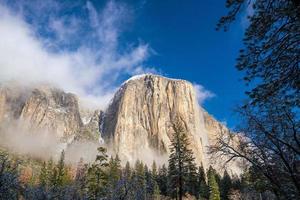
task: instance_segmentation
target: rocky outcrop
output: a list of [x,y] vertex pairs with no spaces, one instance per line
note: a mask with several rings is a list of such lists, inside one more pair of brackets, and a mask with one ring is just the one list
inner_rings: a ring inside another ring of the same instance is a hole
[[39,87],[41,88],[33,89],[22,110],[20,117],[20,119],[29,122],[30,126],[35,129],[46,129],[53,132],[60,138],[69,138],[73,135],[79,132],[82,125],[81,119],[78,110],[78,102],[76,96],[72,94],[63,92],[63,91],[57,89],[45,87]]
[[94,111],[86,109],[82,109],[80,110],[81,118],[83,123],[83,127],[81,129],[80,134],[77,135],[75,139],[76,140],[83,140],[94,141],[98,141],[100,144],[104,142],[101,137],[101,126],[103,118],[103,111],[99,110],[94,110]]
[[30,87],[22,87],[19,85],[13,83],[11,84],[1,85],[0,90],[0,124],[6,124],[13,120],[19,121],[21,123],[26,124],[27,127],[32,130],[40,130],[49,132],[53,134],[63,142],[72,140],[73,138],[86,132],[92,132],[92,134],[99,136],[99,129],[97,112],[95,111],[87,124],[83,124],[79,110],[78,99],[74,94],[68,93],[56,88],[45,85],[39,86],[34,88]]

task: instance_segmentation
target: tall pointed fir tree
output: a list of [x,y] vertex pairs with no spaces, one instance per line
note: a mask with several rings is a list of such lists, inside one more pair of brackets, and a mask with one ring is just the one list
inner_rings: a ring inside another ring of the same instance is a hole
[[220,193],[218,184],[216,180],[216,174],[214,169],[210,166],[209,170],[208,171],[208,177],[209,193],[209,200],[218,200],[222,199],[220,197]]
[[64,158],[65,160],[65,154],[64,149],[61,153],[60,159],[57,165],[57,173],[56,182],[58,186],[62,186],[64,183],[64,178],[66,174],[65,165]]
[[44,161],[40,172],[39,179],[39,184],[43,187],[45,188],[47,185],[48,180],[47,177],[48,177],[47,172],[47,165],[45,161]]
[[206,176],[203,166],[201,165],[198,169],[198,185],[197,183],[198,189],[198,199],[208,199],[209,197],[209,190],[206,180]]
[[168,192],[167,189],[168,189],[167,185],[168,179],[168,172],[167,168],[164,163],[160,169],[159,167],[157,181],[160,191],[162,195],[167,196]]
[[220,184],[220,189],[222,200],[228,200],[228,195],[231,188],[232,190],[232,186],[233,186],[231,178],[226,169],[224,172],[223,178],[222,176]]
[[153,161],[151,173],[152,183],[153,190],[152,195],[152,199],[155,200],[159,200],[160,198],[160,193],[161,193],[159,188],[158,181],[158,175],[157,166],[155,161]]
[[105,196],[106,195],[105,190],[105,188],[107,184],[107,176],[106,169],[108,165],[107,160],[106,148],[100,147],[98,149],[98,154],[94,163],[90,165],[88,169],[87,182],[87,186],[89,199],[93,200],[98,199]]
[[118,156],[117,154],[113,159],[112,155],[108,164],[108,170],[107,174],[108,180],[107,189],[108,195],[108,199],[118,199],[120,192],[121,188],[120,182],[122,170],[121,169],[121,162]]
[[135,192],[135,199],[138,200],[145,200],[146,198],[146,179],[144,165],[142,161],[137,160],[135,164],[134,180],[135,188],[134,186]]
[[194,160],[195,160],[192,150],[188,148],[189,143],[183,121],[177,117],[172,125],[173,131],[173,135],[171,139],[170,153],[169,160],[169,194],[177,199],[182,200],[183,196],[186,192],[192,192],[191,183],[195,180],[196,174],[196,168]]
[[133,185],[133,173],[129,162],[127,160],[127,162],[124,169],[123,168],[122,179],[122,183],[123,189],[121,195],[123,197],[119,199],[132,199],[134,198]]

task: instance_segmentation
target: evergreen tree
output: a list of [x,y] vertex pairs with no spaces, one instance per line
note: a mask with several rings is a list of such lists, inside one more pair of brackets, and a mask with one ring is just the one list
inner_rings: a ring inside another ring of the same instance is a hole
[[152,176],[157,182],[157,175],[158,175],[156,162],[154,161],[153,160],[152,167],[152,171],[151,169]]
[[220,187],[221,194],[222,200],[228,200],[228,195],[231,188],[232,190],[232,181],[230,176],[227,171],[226,169],[224,172],[224,174],[221,180]]
[[97,199],[106,195],[105,192],[105,187],[107,184],[107,174],[105,171],[106,167],[108,166],[107,159],[106,149],[102,147],[98,147],[98,154],[94,163],[90,165],[88,169],[87,182],[87,186],[89,199],[93,199],[91,200]]
[[192,183],[195,179],[196,175],[196,169],[192,150],[188,148],[189,143],[183,123],[178,117],[173,124],[173,128],[174,132],[171,141],[169,161],[169,194],[173,197],[179,198],[179,200],[182,200],[183,195],[187,192],[195,191],[194,189],[190,188]]
[[52,186],[53,184],[54,181],[55,183],[55,178],[53,178],[57,175],[54,176],[54,163],[52,158],[51,157],[49,161],[48,159],[47,166],[47,184],[48,186]]
[[145,175],[146,179],[147,191],[147,199],[158,199],[160,195],[160,192],[159,187],[157,181],[157,169],[156,164],[153,160],[152,169],[153,170],[149,170],[146,164],[144,167]]
[[129,181],[130,180],[132,175],[132,171],[130,165],[130,164],[127,160],[124,171],[124,175],[123,176]]
[[19,163],[13,163],[11,159],[12,158],[9,158],[8,154],[4,152],[0,152],[0,199],[19,199],[19,191],[20,187],[19,176],[17,172],[18,164]]
[[209,197],[209,190],[208,186],[206,182],[206,177],[205,172],[203,166],[200,166],[198,169],[198,195],[197,195],[199,199],[208,199]]
[[116,185],[119,180],[120,180],[121,176],[121,162],[117,154],[115,158],[112,157],[112,155],[108,164],[108,171],[109,183],[112,185]]
[[134,176],[135,188],[135,199],[140,200],[145,200],[146,198],[146,181],[144,165],[142,161],[137,160],[135,164],[135,172]]
[[62,186],[64,183],[65,178],[66,174],[65,165],[64,158],[65,160],[65,154],[64,149],[61,153],[60,159],[57,165],[57,173],[56,182],[58,186]]
[[168,177],[168,171],[165,165],[163,164],[161,168],[159,168],[158,173],[157,182],[162,195],[167,196],[168,190],[167,192],[168,186],[167,187]]
[[43,163],[39,177],[39,183],[42,187],[46,187],[48,182],[48,178],[47,169],[46,162],[43,162]]
[[160,190],[158,185],[156,181],[154,183],[153,190],[152,199],[155,200],[160,200]]
[[121,172],[122,174],[120,160],[117,154],[115,158],[112,157],[112,155],[108,164],[108,170],[107,174],[108,180],[107,188],[108,196],[109,199],[115,199],[120,195],[119,193],[121,189],[120,181],[121,177]]
[[192,195],[197,196],[198,192],[198,185],[197,168],[195,163],[194,162],[194,158],[193,161],[192,159],[188,165],[188,169],[187,184],[186,182],[187,186],[187,192]]
[[218,200],[222,199],[220,197],[219,187],[218,184],[216,180],[216,174],[214,169],[210,166],[209,170],[208,171],[208,177],[209,193],[209,200]]
[[[299,116],[300,96],[300,58],[299,54],[300,50],[300,0],[226,0],[226,6],[229,10],[228,14],[220,19],[218,27],[227,29],[230,24],[238,18],[237,16],[243,13],[247,13],[248,22],[244,34],[243,42],[244,44],[236,63],[237,69],[243,72],[243,78],[248,88],[246,92],[248,97],[240,107],[236,109],[241,119],[240,130],[236,130],[242,133],[247,140],[240,140],[240,145],[235,145],[230,138],[220,137],[214,152],[219,151],[222,155],[226,154],[231,158],[240,159],[245,161],[255,168],[256,174],[260,173],[267,182],[268,186],[278,198],[287,199],[300,199],[299,165],[300,161],[300,120]],[[252,11],[250,12],[245,12],[246,9]]]
[[152,196],[154,189],[154,180],[153,180],[151,171],[149,170],[147,165],[144,165],[144,169],[146,184],[146,195],[147,199]]
[[119,199],[132,199],[134,198],[133,187],[133,181],[132,179],[133,175],[132,170],[130,166],[130,162],[129,164],[128,160],[125,166],[125,169],[123,169],[122,179],[123,181],[123,186],[122,197],[124,197]]

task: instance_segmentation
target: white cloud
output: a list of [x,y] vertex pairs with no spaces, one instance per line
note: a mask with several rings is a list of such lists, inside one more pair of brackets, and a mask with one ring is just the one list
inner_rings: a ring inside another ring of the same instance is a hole
[[[101,12],[97,11],[91,2],[87,2],[85,11],[86,10],[89,20],[85,25],[83,20],[73,16],[60,16],[55,13],[49,13],[49,19],[39,23],[35,18],[31,24],[26,21],[26,17],[25,9],[21,9],[18,12],[5,4],[0,4],[0,83],[11,80],[19,81],[23,84],[28,84],[40,82],[45,82],[50,83],[67,91],[76,93],[82,97],[85,102],[89,102],[103,108],[111,97],[115,89],[117,81],[122,75],[131,74],[137,70],[148,69],[142,66],[149,53],[149,48],[147,44],[139,44],[131,45],[131,48],[127,48],[125,54],[119,50],[120,42],[120,36],[123,30],[123,25],[129,17],[130,11],[123,5],[110,0]],[[42,37],[38,32],[41,24],[49,28],[54,37]],[[71,46],[77,44],[73,49],[63,48],[56,50],[51,47],[59,47],[67,44]],[[42,12],[47,6],[41,6],[37,8],[31,7],[31,9],[37,9],[37,12]],[[87,23],[91,31],[84,32]],[[55,5],[55,10],[59,10],[56,2]],[[78,43],[72,41],[79,38]],[[86,34],[80,34],[81,31]],[[21,7],[26,5],[18,5]]]
[[210,91],[205,89],[202,85],[198,84],[193,84],[195,91],[197,99],[199,104],[201,105],[208,99],[215,97],[215,94]]
[[[103,109],[112,97],[122,78],[143,73],[157,73],[161,71],[153,67],[145,67],[143,64],[150,54],[155,54],[155,51],[149,47],[148,43],[132,42],[127,42],[125,47],[120,38],[132,19],[133,19],[131,10],[125,5],[114,1],[108,1],[102,10],[97,10],[91,2],[79,5],[72,4],[72,8],[75,7],[80,10],[81,15],[71,14],[65,15],[66,6],[58,1],[27,1],[19,1],[13,6],[4,3],[0,3],[0,83],[12,80],[18,81],[23,84],[35,84],[41,82],[49,83],[61,88],[68,92],[72,92],[80,96],[82,102],[86,105]],[[215,95],[206,90],[200,85],[195,85],[196,90],[199,103],[203,103],[203,101]]]

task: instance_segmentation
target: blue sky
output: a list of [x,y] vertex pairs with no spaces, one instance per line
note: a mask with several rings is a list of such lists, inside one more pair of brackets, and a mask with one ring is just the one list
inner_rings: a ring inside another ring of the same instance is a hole
[[[243,83],[240,79],[242,74],[235,69],[235,60],[242,45],[243,31],[246,23],[244,18],[238,19],[231,27],[230,32],[214,31],[218,18],[226,13],[224,1],[216,0],[205,1],[191,0],[186,1],[176,0],[162,0],[92,1],[66,1],[62,2],[53,0],[37,1],[2,0],[0,4],[0,32],[2,36],[0,40],[0,65],[1,69],[0,82],[13,79],[20,80],[24,83],[44,81],[52,83],[66,90],[79,94],[87,101],[93,102],[98,106],[105,106],[118,86],[132,75],[149,72],[159,73],[167,77],[185,79],[196,85],[201,85],[203,95],[208,98],[203,102],[203,107],[219,120],[227,123],[229,127],[234,128],[238,122],[237,118],[233,116],[233,108],[245,98],[244,94],[245,88]],[[213,92],[214,97],[209,98]]]
[[242,74],[235,69],[235,60],[242,45],[243,32],[244,24],[242,18],[232,25],[230,32],[216,31],[215,29],[218,18],[226,13],[225,5],[224,1],[217,0],[203,1],[175,1],[169,0],[161,1],[157,0],[147,2],[138,10],[135,23],[133,28],[129,34],[129,37],[139,37],[143,40],[147,41],[157,54],[152,56],[147,60],[147,64],[157,67],[163,71],[167,76],[176,77],[188,80],[194,83],[198,83],[214,93],[215,97],[211,98],[204,102],[204,107],[219,120],[226,122],[230,127],[234,127],[237,122],[232,112],[235,107],[244,97],[245,86],[241,80]]

